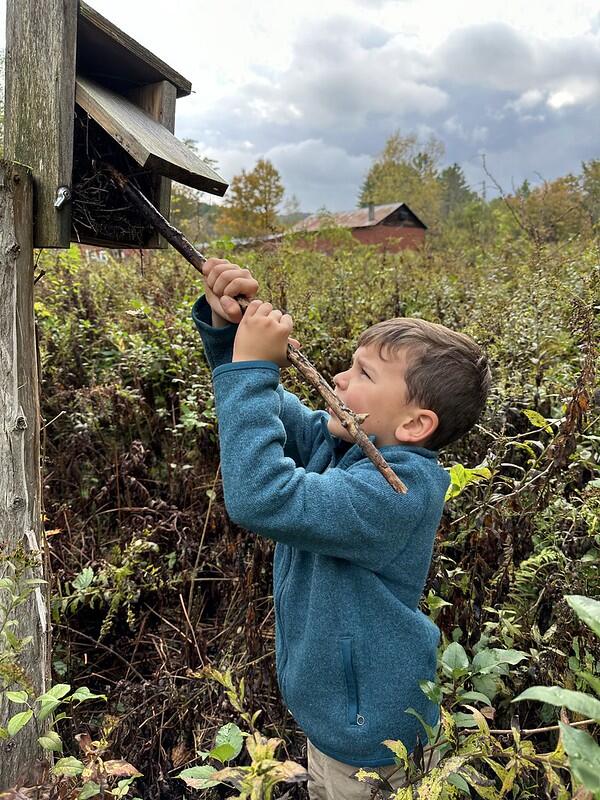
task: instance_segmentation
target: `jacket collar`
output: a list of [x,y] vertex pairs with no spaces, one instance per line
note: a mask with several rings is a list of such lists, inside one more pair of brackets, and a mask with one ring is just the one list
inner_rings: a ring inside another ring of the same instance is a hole
[[[327,423],[329,415],[325,412],[321,418],[321,426],[325,440],[334,456],[344,462],[344,466],[348,466],[366,457],[361,448],[356,444],[350,444],[332,435],[328,430]],[[387,461],[393,463],[401,459],[403,453],[411,452],[436,461],[438,460],[438,452],[426,448],[398,443],[397,445],[387,445],[378,449]],[[369,435],[368,439],[373,443],[375,442],[375,435]]]

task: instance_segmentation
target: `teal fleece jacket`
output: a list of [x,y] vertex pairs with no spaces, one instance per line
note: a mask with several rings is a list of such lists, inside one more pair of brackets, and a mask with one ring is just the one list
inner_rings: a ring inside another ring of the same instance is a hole
[[276,541],[273,570],[277,677],[284,702],[311,742],[324,753],[347,764],[368,767],[395,763],[392,752],[382,744],[384,739],[401,739],[410,753],[427,736],[419,721],[405,710],[413,707],[430,726],[439,722],[439,707],[425,697],[418,682],[435,679],[439,628],[417,608],[426,580],[449,477],[437,461],[437,453],[423,448],[403,445],[381,447],[382,455],[409,489],[406,495],[396,493],[357,446],[332,437],[327,428],[328,413],[311,410],[279,384],[279,367],[270,361],[231,362],[236,327],[212,328],[210,308],[203,296],[193,306],[192,316],[202,338],[213,379],[219,433],[225,506],[231,519],[246,529]]

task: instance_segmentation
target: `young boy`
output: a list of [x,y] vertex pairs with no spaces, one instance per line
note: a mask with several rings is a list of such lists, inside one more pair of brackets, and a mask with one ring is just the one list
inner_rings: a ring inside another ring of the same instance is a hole
[[405,495],[394,491],[332,414],[310,410],[279,384],[279,368],[287,366],[286,350],[293,319],[270,305],[254,299],[243,316],[234,295],[256,296],[258,284],[249,272],[223,259],[208,259],[203,269],[205,292],[192,311],[212,370],[219,427],[224,498],[229,517],[240,526],[276,541],[273,572],[278,683],[286,705],[307,736],[310,800],[350,800],[370,797],[371,787],[351,777],[361,767],[379,770],[397,788],[403,777],[383,739],[401,739],[409,752],[427,737],[418,719],[404,710],[414,708],[430,726],[437,724],[440,709],[420,690],[419,681],[435,679],[439,628],[417,608],[428,572],[449,478],[437,459],[437,450],[470,430],[485,405],[491,374],[486,357],[470,337],[419,319],[397,318],[372,326],[360,336],[351,367],[334,377],[335,392],[352,411],[369,414],[362,427],[409,490]]

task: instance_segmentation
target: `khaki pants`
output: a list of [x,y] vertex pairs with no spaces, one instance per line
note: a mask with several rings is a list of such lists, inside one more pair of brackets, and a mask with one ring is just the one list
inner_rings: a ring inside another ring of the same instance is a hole
[[[374,787],[351,777],[357,772],[359,767],[342,763],[322,753],[307,739],[308,783],[308,791],[310,800],[369,800]],[[374,767],[365,767],[366,770],[376,772],[383,777],[387,778],[394,789],[400,788],[404,779],[404,769],[394,764],[393,765]],[[439,762],[437,748],[431,757],[431,768]]]

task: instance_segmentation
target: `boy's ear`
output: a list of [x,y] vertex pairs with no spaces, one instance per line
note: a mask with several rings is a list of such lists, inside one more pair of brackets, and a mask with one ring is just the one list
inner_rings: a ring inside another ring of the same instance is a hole
[[418,408],[412,413],[395,429],[395,436],[398,441],[402,443],[411,444],[428,440],[439,426],[439,419],[436,413],[428,409],[422,409]]

